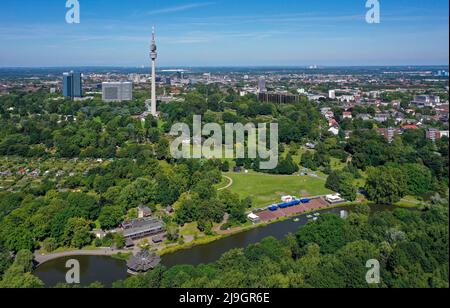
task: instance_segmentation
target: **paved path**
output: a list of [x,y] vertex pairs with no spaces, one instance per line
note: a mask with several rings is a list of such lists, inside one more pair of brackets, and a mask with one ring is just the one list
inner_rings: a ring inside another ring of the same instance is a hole
[[226,186],[222,188],[218,189],[218,191],[221,191],[227,189],[232,186],[234,182],[233,179],[227,176],[223,175],[223,177],[225,177],[228,181],[229,179],[229,184]]
[[36,262],[40,265],[49,261],[57,259],[64,257],[77,256],[111,256],[120,253],[129,253],[132,251],[126,250],[115,250],[108,248],[102,248],[104,249],[92,250],[81,250],[67,251],[58,253],[46,254],[40,254],[39,252],[35,252],[34,256]]

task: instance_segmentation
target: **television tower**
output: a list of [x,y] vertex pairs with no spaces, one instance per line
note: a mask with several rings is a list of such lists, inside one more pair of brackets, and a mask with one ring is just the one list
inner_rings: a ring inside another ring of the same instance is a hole
[[155,35],[155,29],[153,26],[152,31],[152,43],[150,52],[150,56],[152,63],[152,75],[151,96],[151,114],[155,117],[159,116],[158,115],[157,110],[156,87],[156,69],[157,49]]

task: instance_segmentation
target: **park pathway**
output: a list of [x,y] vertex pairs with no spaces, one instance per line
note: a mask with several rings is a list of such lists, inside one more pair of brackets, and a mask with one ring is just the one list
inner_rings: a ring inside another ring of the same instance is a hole
[[229,179],[229,184],[226,186],[222,188],[219,188],[218,191],[226,190],[226,189],[230,188],[233,184],[234,183],[233,179],[227,176],[223,175],[223,177],[227,179],[228,181]]

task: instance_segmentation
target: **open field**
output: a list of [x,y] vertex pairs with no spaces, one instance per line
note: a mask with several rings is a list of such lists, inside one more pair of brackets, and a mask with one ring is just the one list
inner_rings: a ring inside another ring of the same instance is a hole
[[239,194],[241,198],[252,197],[255,208],[260,208],[280,201],[281,196],[286,195],[294,195],[298,197],[318,196],[331,193],[331,191],[325,188],[325,180],[319,178],[315,178],[307,176],[303,177],[297,176],[285,176],[269,175],[260,173],[250,172],[248,174],[242,173],[230,173],[225,174],[233,180],[233,184],[229,189],[231,192]]

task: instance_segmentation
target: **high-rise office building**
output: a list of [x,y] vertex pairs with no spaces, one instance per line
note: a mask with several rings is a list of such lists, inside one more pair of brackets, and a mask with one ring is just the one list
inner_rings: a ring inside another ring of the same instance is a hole
[[328,95],[329,99],[336,99],[336,91],[334,90],[329,90],[329,97]]
[[82,78],[81,73],[73,73],[73,96],[76,97],[81,97],[83,96],[82,83]]
[[72,97],[72,92],[73,94],[72,87],[72,76],[69,74],[71,73],[64,73],[63,78],[63,96],[66,97]]
[[298,95],[295,95],[288,93],[264,92],[261,92],[258,94],[258,98],[260,102],[268,103],[285,104],[290,104],[297,103],[300,101]]
[[128,101],[133,99],[133,93],[132,95],[133,86],[133,82],[102,82],[102,97],[103,101],[108,102],[115,102]]
[[68,73],[64,73],[63,78],[63,94],[65,97],[76,98],[82,97],[83,93],[82,86],[82,80],[81,73],[76,73],[72,71]]
[[266,86],[266,82],[264,77],[260,77],[258,81],[258,92],[260,93],[265,92],[267,91]]

